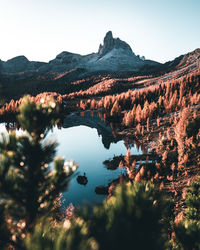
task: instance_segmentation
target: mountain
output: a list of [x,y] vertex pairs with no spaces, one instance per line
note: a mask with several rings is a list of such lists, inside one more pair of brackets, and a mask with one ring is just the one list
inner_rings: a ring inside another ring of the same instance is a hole
[[[100,44],[98,52],[83,56],[76,54],[68,52],[63,52],[58,55],[55,59],[50,61],[48,66],[45,66],[39,69],[55,72],[63,72],[72,69],[76,68],[80,68],[84,69],[88,72],[104,71],[115,72],[130,71],[135,72],[145,65],[146,62],[137,56],[133,53],[131,47],[127,43],[123,41],[118,38],[113,38],[112,31],[107,32],[102,45]],[[159,64],[155,62],[154,64]]]
[[2,65],[2,69],[3,73],[17,73],[27,71],[35,70],[46,64],[47,63],[40,62],[30,61],[24,56],[17,56],[5,62],[1,61]]
[[[125,89],[138,87],[138,84],[150,83],[155,84],[159,79],[163,81],[171,79],[173,76],[180,77],[189,72],[193,72],[199,68],[200,62],[200,49],[178,57],[173,60],[163,64],[135,55],[131,47],[124,41],[119,38],[114,38],[112,32],[108,31],[105,36],[102,44],[100,44],[97,52],[86,55],[82,55],[65,51],[59,54],[52,60],[47,63],[44,62],[30,61],[24,56],[18,56],[7,61],[0,61],[0,94],[3,93],[3,97],[7,100],[12,98],[17,99],[26,94],[36,95],[36,94],[47,91],[53,91],[66,94],[78,91],[87,91],[95,92],[100,89],[103,94],[106,89],[111,93]],[[140,76],[141,81],[135,80],[135,81],[130,80],[136,76]],[[110,78],[114,80],[109,81]],[[134,84],[137,81],[137,85]]]
[[5,62],[1,61],[2,67],[2,73],[11,74],[32,71],[43,73],[48,72],[63,73],[70,70],[75,69],[81,68],[88,72],[105,71],[114,72],[129,71],[136,72],[146,65],[159,65],[159,63],[151,61],[147,61],[134,54],[131,48],[127,43],[123,41],[118,38],[113,38],[112,31],[107,32],[102,45],[100,44],[98,52],[87,55],[83,55],[72,53],[65,51],[56,56],[56,58],[52,60],[48,63],[40,62],[29,61],[25,56],[19,56],[11,59]]
[[5,75],[14,74],[20,79],[27,77],[47,75],[51,74],[53,77],[62,74],[69,73],[73,71],[79,72],[77,76],[85,76],[95,72],[120,73],[132,72],[144,73],[166,72],[175,69],[184,67],[192,64],[199,60],[200,54],[200,48],[194,51],[176,58],[172,61],[163,64],[150,60],[145,60],[145,57],[136,56],[129,45],[124,41],[118,38],[113,38],[112,32],[108,31],[105,36],[103,42],[99,47],[98,52],[86,55],[82,55],[64,51],[56,56],[56,58],[46,63],[44,62],[30,61],[24,56],[18,56],[5,62],[0,60],[0,72]]

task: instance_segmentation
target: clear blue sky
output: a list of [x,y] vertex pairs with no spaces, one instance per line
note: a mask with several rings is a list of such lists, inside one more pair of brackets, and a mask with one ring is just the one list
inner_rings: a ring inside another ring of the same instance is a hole
[[52,59],[58,54],[63,51],[68,51],[76,53],[85,54],[96,52],[107,31],[112,30],[114,37],[118,37],[127,42],[132,48],[135,54],[143,55],[147,58],[162,62],[167,61],[200,47],[200,0],[0,0],[0,59],[6,60],[19,55],[25,55],[29,60],[48,61]]

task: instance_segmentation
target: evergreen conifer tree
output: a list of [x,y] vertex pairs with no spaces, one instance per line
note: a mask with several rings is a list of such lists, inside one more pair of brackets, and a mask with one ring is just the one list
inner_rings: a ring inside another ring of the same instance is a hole
[[91,211],[85,208],[84,212],[80,211],[82,217],[87,223],[89,230],[89,235],[95,238],[99,245],[99,250],[103,250],[116,249],[114,250],[129,249],[166,249],[167,246],[171,228],[170,222],[171,223],[173,216],[172,203],[159,191],[152,184],[143,182],[139,183],[134,182],[133,184],[122,184],[117,187],[114,195],[102,206],[98,206],[94,207],[92,216]]
[[200,177],[199,179],[191,184],[190,188],[187,189],[186,196],[186,203],[187,207],[184,213],[184,218],[175,228],[176,237],[175,238],[175,245],[176,249],[187,250],[193,250],[200,249],[200,240],[199,242],[200,236]]
[[89,236],[87,224],[80,218],[77,217],[73,220],[65,220],[65,222],[58,223],[55,227],[52,227],[52,224],[45,220],[39,222],[35,227],[34,232],[28,235],[24,242],[24,250],[31,250],[35,249],[40,250],[99,250],[98,244],[94,238]]
[[[0,144],[0,208],[1,218],[0,229],[3,230],[2,220],[4,217],[11,236],[8,241],[8,244],[18,246],[27,233],[32,231],[37,221],[44,216],[53,216],[56,208],[55,202],[61,192],[65,190],[68,184],[70,177],[77,167],[76,165],[65,163],[63,158],[54,158],[56,151],[57,143],[47,141],[46,136],[49,131],[56,122],[58,118],[58,109],[54,101],[50,99],[47,104],[43,102],[38,104],[29,101],[27,96],[19,108],[19,113],[18,120],[25,133],[19,136],[14,132],[7,136],[3,135]],[[5,243],[4,238],[1,230],[0,234],[0,244]],[[53,160],[53,166],[49,165]]]

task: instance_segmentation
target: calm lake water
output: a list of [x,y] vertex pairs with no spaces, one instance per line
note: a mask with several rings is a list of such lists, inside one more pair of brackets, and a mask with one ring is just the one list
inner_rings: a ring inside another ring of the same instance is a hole
[[[109,136],[108,132],[103,130],[109,128],[99,123],[97,129],[93,123],[94,128],[85,125],[81,125],[82,121],[75,122],[71,128],[69,123],[63,125],[68,128],[59,129],[55,127],[49,134],[47,138],[55,140],[59,143],[57,150],[57,156],[63,156],[67,160],[73,160],[79,164],[77,171],[71,180],[67,191],[63,193],[64,205],[71,203],[74,205],[81,205],[86,202],[89,203],[98,203],[103,201],[106,197],[106,195],[100,195],[95,193],[95,188],[102,185],[107,186],[111,181],[115,179],[124,171],[120,169],[112,170],[108,170],[103,163],[106,160],[111,159],[115,156],[122,154],[126,154],[127,150],[122,140],[115,143],[110,139],[105,143]],[[81,185],[77,182],[77,175],[83,175],[85,172],[88,182],[85,186]],[[5,124],[0,124],[0,132],[8,133],[5,128]],[[131,152],[135,154],[141,153],[136,148],[132,148]],[[20,134],[22,133],[19,129],[16,134]],[[99,130],[99,124],[101,125],[101,130]]]

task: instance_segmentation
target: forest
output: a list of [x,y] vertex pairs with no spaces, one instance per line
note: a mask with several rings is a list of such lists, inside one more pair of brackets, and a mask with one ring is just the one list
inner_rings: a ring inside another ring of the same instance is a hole
[[[13,121],[26,133],[19,136],[15,131],[11,131],[8,136],[2,134],[0,145],[0,249],[53,249],[57,250],[68,249],[97,249],[101,250],[114,249],[145,249],[200,249],[200,181],[199,177],[200,153],[200,68],[195,72],[190,73],[164,81],[159,81],[146,87],[130,89],[128,85],[129,80],[111,80],[105,79],[89,89],[67,94],[60,94],[56,92],[46,92],[33,96],[27,96],[1,104],[0,113],[0,121],[9,123]],[[115,181],[111,182],[107,188],[107,197],[103,204],[91,206],[75,207],[71,204],[63,209],[61,199],[62,192],[67,189],[71,179],[78,168],[78,163],[68,161],[56,155],[57,143],[45,140],[49,132],[54,126],[61,126],[63,117],[73,111],[84,115],[84,111],[97,112],[101,119],[112,127],[114,137],[121,134],[127,146],[127,152],[125,156],[119,155],[104,162],[107,168],[114,169],[120,168],[126,170]],[[131,155],[130,147],[136,142],[142,145],[143,155]],[[136,83],[138,78],[130,80]]]

